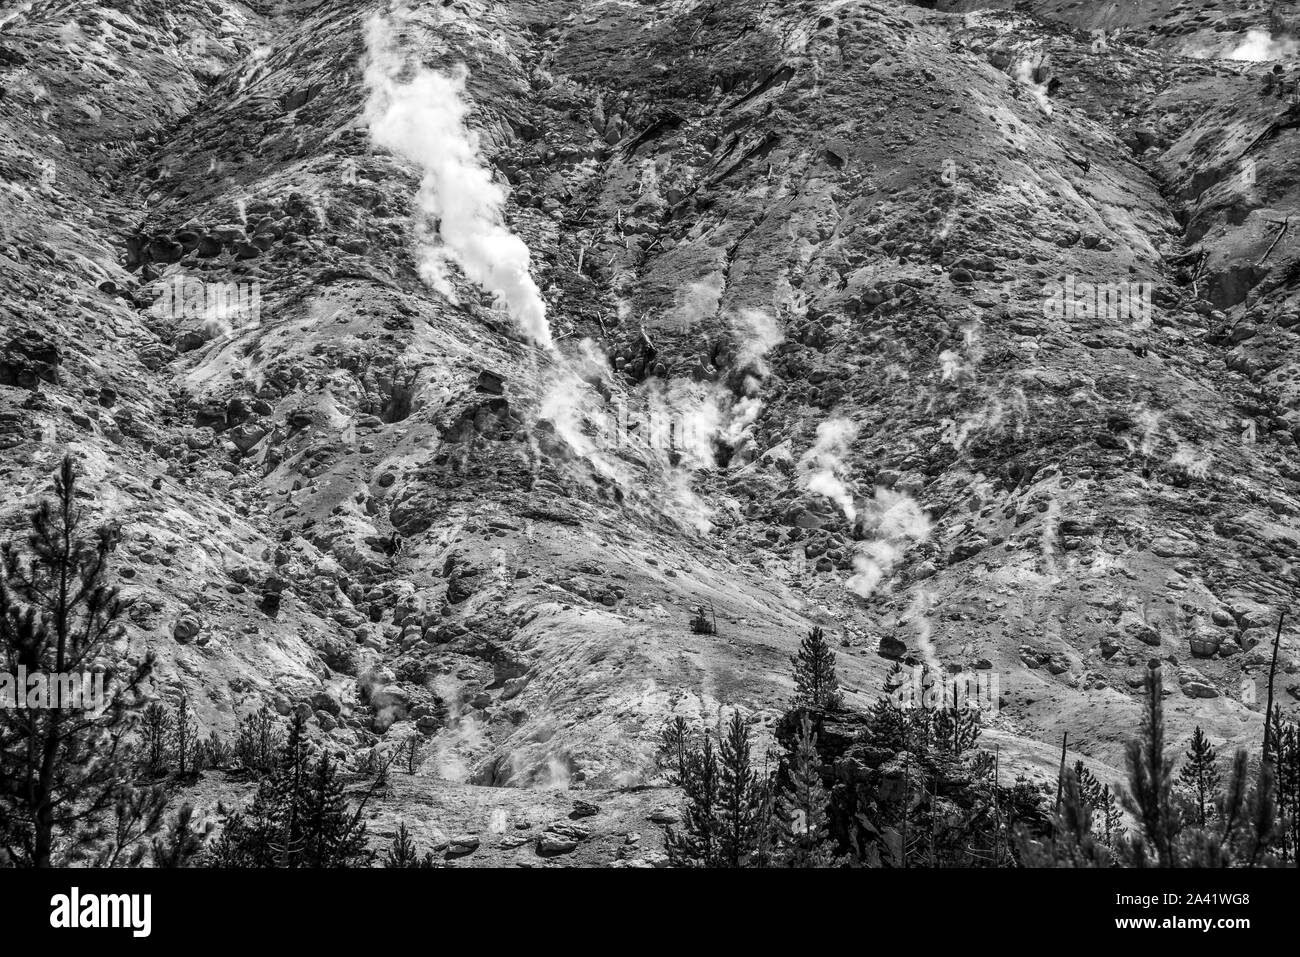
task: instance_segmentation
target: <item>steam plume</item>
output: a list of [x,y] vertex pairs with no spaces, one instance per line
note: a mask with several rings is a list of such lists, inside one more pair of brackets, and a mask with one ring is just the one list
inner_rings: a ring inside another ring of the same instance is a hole
[[845,585],[848,589],[863,598],[870,597],[889,574],[907,548],[928,538],[931,528],[930,519],[915,500],[906,494],[883,488],[876,488],[873,500],[867,506],[865,520],[866,529],[875,539],[860,546],[854,558],[855,573]]
[[553,348],[544,302],[530,272],[530,252],[526,244],[503,224],[504,189],[494,181],[479,151],[477,135],[465,125],[469,106],[464,95],[468,70],[460,64],[449,75],[417,66],[408,81],[398,81],[406,64],[395,50],[391,26],[383,16],[375,16],[368,22],[365,79],[369,93],[365,112],[373,141],[417,165],[423,171],[417,202],[424,221],[420,228],[421,276],[441,293],[455,300],[454,290],[445,270],[448,261],[456,263],[470,280],[497,296],[524,334],[541,348]]
[[815,443],[800,459],[800,465],[809,470],[805,480],[805,488],[831,500],[837,504],[851,523],[856,519],[856,513],[853,497],[841,475],[846,469],[844,461],[850,444],[857,435],[857,426],[845,418],[833,418],[818,424]]

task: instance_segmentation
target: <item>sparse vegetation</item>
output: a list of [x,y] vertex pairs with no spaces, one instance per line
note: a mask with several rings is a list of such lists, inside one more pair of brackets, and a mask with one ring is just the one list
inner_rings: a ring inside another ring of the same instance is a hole
[[[902,671],[896,664],[877,703],[865,713],[796,706],[786,713],[776,733],[787,749],[772,773],[757,771],[749,753],[749,737],[737,709],[720,733],[694,732],[685,718],[675,717],[662,729],[659,759],[669,781],[683,790],[682,823],[668,832],[669,859],[676,866],[735,867],[777,866],[982,867],[1254,867],[1287,863],[1294,827],[1279,814],[1279,804],[1295,807],[1295,728],[1278,724],[1271,737],[1274,755],[1253,773],[1245,751],[1238,751],[1225,778],[1205,733],[1197,727],[1178,775],[1166,751],[1159,666],[1148,668],[1144,690],[1145,714],[1140,735],[1127,745],[1128,786],[1104,784],[1080,761],[1063,771],[1058,806],[1048,813],[1045,790],[1020,779],[1008,787],[998,779],[999,754],[979,748],[980,711],[929,694],[930,672],[920,669],[921,700],[901,701]],[[826,763],[818,746],[819,727],[835,727],[838,767]],[[812,641],[811,654],[793,659],[796,669],[825,659]],[[1129,833],[1121,805],[1137,826]]]
[[396,833],[383,859],[383,866],[387,868],[408,868],[431,869],[439,866],[431,852],[426,852],[421,856],[405,822],[400,822]]
[[282,746],[283,736],[273,711],[264,704],[258,711],[244,716],[239,726],[233,748],[233,759],[237,766],[254,775],[265,775],[275,768],[278,752]]
[[208,864],[225,867],[336,867],[365,865],[371,858],[365,842],[365,824],[359,819],[364,802],[353,811],[348,806],[336,766],[327,753],[312,758],[302,719],[294,720],[273,772],[262,778],[248,811],[226,812],[223,832],[210,849]]

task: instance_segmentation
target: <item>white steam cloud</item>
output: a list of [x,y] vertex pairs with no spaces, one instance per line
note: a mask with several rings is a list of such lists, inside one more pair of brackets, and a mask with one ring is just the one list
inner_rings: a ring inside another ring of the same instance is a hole
[[1046,81],[1040,83],[1035,81],[1035,75],[1038,64],[1028,61],[1022,61],[1015,67],[1015,76],[1018,81],[1027,88],[1043,113],[1050,117],[1053,113],[1053,108],[1048,93],[1048,85]]
[[849,446],[857,434],[857,426],[849,420],[836,417],[818,424],[814,445],[800,458],[800,465],[807,470],[804,482],[806,488],[831,500],[838,506],[851,523],[856,519],[856,510],[852,496],[843,477],[847,470],[845,460]]
[[369,93],[365,113],[373,141],[418,166],[423,173],[417,200],[423,220],[419,228],[422,278],[453,301],[456,297],[445,266],[453,261],[470,280],[497,296],[523,333],[541,348],[553,348],[545,304],[530,272],[530,252],[526,244],[504,225],[505,190],[494,181],[480,153],[477,136],[465,123],[470,108],[465,96],[466,67],[459,65],[449,75],[416,65],[409,80],[399,80],[407,64],[396,48],[390,21],[378,14],[368,22],[365,79]]
[[716,315],[724,288],[724,280],[721,273],[713,273],[704,279],[690,284],[678,295],[680,300],[677,310],[679,320],[688,324]]
[[930,519],[915,500],[903,493],[879,487],[865,509],[864,525],[867,532],[873,536],[873,540],[860,545],[854,558],[855,574],[846,582],[846,587],[861,598],[869,598],[890,574],[907,548],[928,538],[931,528]]
[[489,744],[484,725],[471,713],[472,709],[463,701],[459,686],[449,676],[442,676],[434,682],[436,693],[447,703],[448,711],[447,724],[434,739],[432,760],[439,776],[446,781],[463,782],[468,781],[471,771],[471,762],[488,748]]
[[1252,29],[1247,32],[1245,39],[1227,54],[1227,59],[1255,62],[1283,59],[1300,53],[1300,42],[1290,37],[1274,38],[1269,31],[1262,29]]
[[768,313],[762,310],[742,309],[732,317],[732,325],[739,341],[736,359],[737,366],[742,369],[750,369],[759,375],[766,376],[769,371],[765,359],[767,353],[783,341],[784,336],[778,322]]

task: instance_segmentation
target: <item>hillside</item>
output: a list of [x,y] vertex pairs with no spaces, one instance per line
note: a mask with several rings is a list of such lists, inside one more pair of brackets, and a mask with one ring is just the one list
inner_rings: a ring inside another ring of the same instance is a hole
[[[710,725],[740,707],[763,744],[791,694],[789,655],[813,623],[833,634],[849,704],[870,705],[894,661],[996,676],[1001,704],[984,729],[1009,774],[1054,781],[1059,742],[1111,779],[1138,720],[1142,668],[1153,656],[1167,662],[1169,736],[1182,742],[1199,723],[1216,742],[1257,742],[1273,629],[1297,593],[1300,526],[1300,230],[1288,223],[1300,201],[1300,2],[862,2],[451,0],[436,2],[27,2],[0,16],[0,253],[7,282],[0,300],[0,520],[12,530],[70,450],[93,480],[95,513],[121,527],[114,569],[130,610],[121,656],[159,655],[154,693],[193,701],[204,729],[225,733],[265,702],[285,716],[304,706],[319,743],[352,764],[418,730],[430,738],[425,766],[380,803],[377,834],[402,817],[449,834],[501,834],[502,814],[537,822],[583,795],[620,815],[605,844],[566,861],[608,864],[624,828],[658,841],[650,810],[672,800],[653,761],[659,727],[674,714]],[[1293,714],[1300,698],[1300,619],[1282,626],[1281,705]],[[688,627],[703,605],[717,634]]]

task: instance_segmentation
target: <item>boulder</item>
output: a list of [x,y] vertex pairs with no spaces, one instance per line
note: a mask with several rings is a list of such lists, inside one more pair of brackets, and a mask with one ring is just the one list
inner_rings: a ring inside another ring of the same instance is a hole
[[450,838],[445,850],[448,857],[456,857],[468,855],[478,849],[480,845],[480,840],[478,836],[465,833],[456,835]]
[[906,644],[900,639],[892,635],[886,635],[881,637],[879,642],[878,653],[883,657],[891,659],[897,659],[902,658],[907,651]]
[[649,812],[648,819],[654,823],[664,825],[672,825],[680,822],[680,812],[678,808],[672,805],[665,804],[656,807]]
[[1212,657],[1218,652],[1223,640],[1222,634],[1205,629],[1201,629],[1189,639],[1190,652],[1193,657],[1202,658]]
[[576,849],[579,843],[589,837],[588,829],[571,821],[556,821],[547,825],[536,841],[538,853],[544,855],[551,855],[571,852]]
[[196,615],[187,613],[181,616],[174,625],[173,634],[174,639],[183,644],[191,641],[197,637],[202,629],[202,620]]
[[341,703],[336,695],[330,691],[322,690],[312,695],[310,702],[314,710],[324,711],[335,717],[340,715],[342,710]]

